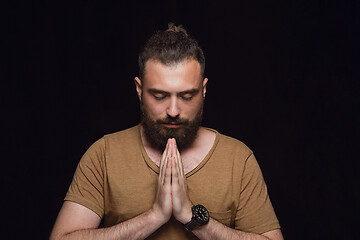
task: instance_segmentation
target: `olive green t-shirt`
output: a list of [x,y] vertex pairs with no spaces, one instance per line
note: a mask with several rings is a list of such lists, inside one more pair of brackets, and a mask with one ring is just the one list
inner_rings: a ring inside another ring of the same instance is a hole
[[[64,200],[72,201],[82,205],[93,211],[103,219],[105,228],[132,218],[150,209],[155,199],[157,177],[160,169],[148,156],[142,144],[140,134],[140,124],[126,130],[107,135],[97,141],[89,148],[80,161],[77,168],[72,182]],[[211,217],[227,226],[243,231],[256,233],[260,234],[280,227],[269,198],[260,168],[251,150],[238,140],[221,134],[214,130],[208,129],[216,133],[216,138],[211,149],[201,163],[194,169],[186,174],[189,198],[193,204],[202,204],[207,208]],[[197,239],[194,235],[188,232],[183,228],[182,224],[171,218],[169,222],[165,224],[147,239]]]

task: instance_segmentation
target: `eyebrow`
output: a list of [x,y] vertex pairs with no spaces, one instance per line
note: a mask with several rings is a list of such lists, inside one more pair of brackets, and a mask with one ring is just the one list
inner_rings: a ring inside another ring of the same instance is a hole
[[[196,88],[192,88],[192,89],[187,90],[179,92],[179,93],[176,94],[178,95],[191,94],[195,94],[199,92],[200,90]],[[155,93],[162,94],[170,94],[169,92],[154,88],[150,88],[149,90],[148,88],[148,92],[155,94]]]
[[195,94],[199,92],[200,90],[196,88],[191,89],[187,90],[177,93],[181,95],[188,94]]

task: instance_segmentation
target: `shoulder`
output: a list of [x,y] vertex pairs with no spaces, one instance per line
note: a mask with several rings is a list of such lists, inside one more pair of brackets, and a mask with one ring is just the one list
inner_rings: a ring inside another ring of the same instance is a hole
[[246,158],[253,154],[252,150],[244,143],[241,141],[235,138],[222,134],[215,130],[210,128],[205,128],[208,130],[216,133],[216,139],[217,143],[216,146],[217,150],[228,152],[230,152],[234,154],[239,154]]
[[136,126],[120,131],[114,133],[108,134],[103,137],[105,144],[112,144],[131,143],[136,142],[140,136],[140,127],[141,126],[137,125]]
[[134,151],[136,152],[140,152],[141,139],[140,134],[140,125],[136,125],[136,126],[120,131],[113,133],[105,135],[103,137],[105,155],[107,160],[110,161],[110,159],[118,159],[121,157],[128,157],[134,155]]
[[137,135],[138,133],[139,135],[140,125],[136,125],[136,126],[131,127],[127,129],[126,129],[116,132],[104,135],[104,138],[108,140],[116,140],[125,137],[132,137]]
[[104,135],[104,136],[93,143],[87,150],[84,155],[85,156],[96,157],[105,156],[105,152],[107,152],[111,149],[116,149],[122,146],[126,148],[129,144],[132,145],[138,142],[139,134],[139,125],[120,131],[109,134]]

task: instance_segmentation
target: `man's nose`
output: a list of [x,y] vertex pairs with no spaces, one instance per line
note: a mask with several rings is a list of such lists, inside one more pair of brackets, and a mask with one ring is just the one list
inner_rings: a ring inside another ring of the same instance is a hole
[[170,100],[169,107],[168,105],[167,111],[167,115],[173,118],[178,117],[180,115],[180,111],[176,97],[172,97]]

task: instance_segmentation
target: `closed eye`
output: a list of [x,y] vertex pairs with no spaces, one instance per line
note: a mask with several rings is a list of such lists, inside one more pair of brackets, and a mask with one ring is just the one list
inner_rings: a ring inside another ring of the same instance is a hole
[[164,94],[154,94],[153,96],[155,100],[162,100],[166,98],[168,96]]
[[184,100],[189,101],[193,98],[193,95],[187,94],[183,95],[180,97]]
[[183,100],[188,101],[192,100],[194,96],[195,96],[200,93],[199,89],[190,89],[192,90],[188,90],[183,92],[181,92],[177,95],[180,96]]
[[152,95],[155,100],[160,100],[158,101],[165,99],[168,95],[169,97],[169,93],[161,90],[155,89],[149,89],[148,92]]
[[[185,101],[191,101],[195,95],[199,94],[200,91],[201,90],[193,88],[195,89],[192,89],[184,91],[178,93],[177,96]],[[156,89],[149,89],[148,92],[152,95],[155,100],[160,101],[170,96],[170,93],[168,92]]]

